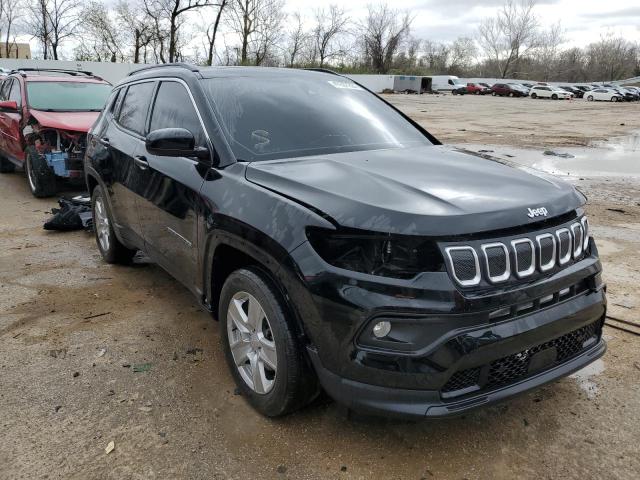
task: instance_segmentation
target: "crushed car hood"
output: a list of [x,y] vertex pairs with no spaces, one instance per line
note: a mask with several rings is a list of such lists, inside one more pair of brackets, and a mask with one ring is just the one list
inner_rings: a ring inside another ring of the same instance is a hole
[[355,152],[250,163],[245,171],[248,180],[322,212],[341,226],[383,232],[422,235],[446,236],[480,232],[512,227],[540,221],[543,217],[529,215],[531,210],[545,208],[549,218],[569,212],[584,204],[585,198],[570,185],[545,174],[513,165],[498,159],[472,154],[448,146],[426,146],[413,148]]
[[35,110],[30,110],[30,114],[39,122],[41,126],[63,130],[82,132],[87,133],[99,115],[99,112],[50,112]]

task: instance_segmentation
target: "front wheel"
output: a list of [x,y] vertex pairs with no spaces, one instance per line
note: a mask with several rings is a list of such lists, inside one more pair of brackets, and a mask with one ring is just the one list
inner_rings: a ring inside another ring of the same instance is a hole
[[28,147],[25,152],[25,168],[30,189],[34,196],[40,198],[53,196],[57,190],[55,174],[46,162],[44,156],[40,154],[32,147]]
[[103,258],[107,263],[116,264],[129,264],[137,251],[125,247],[116,237],[113,227],[113,223],[108,208],[104,192],[101,186],[96,186],[92,193],[92,199],[93,227],[97,245]]
[[537,94],[536,93],[532,93],[531,96],[532,99],[536,99],[537,98]]
[[493,95],[494,97],[498,95],[497,94],[494,90],[492,93],[492,97]]
[[551,100],[558,100],[558,96],[557,94],[553,94],[551,98],[553,99]]
[[314,373],[308,365],[304,356],[303,348],[298,342],[293,326],[293,320],[288,316],[286,306],[266,275],[258,269],[241,269],[232,273],[225,282],[220,297],[218,317],[220,323],[223,346],[228,364],[237,386],[249,403],[260,413],[270,418],[285,415],[307,404],[318,391],[317,380]]
[[510,94],[509,92],[509,97],[514,97],[514,93],[512,91]]
[[590,96],[587,97],[587,101],[591,102],[594,101],[594,97],[590,95]]

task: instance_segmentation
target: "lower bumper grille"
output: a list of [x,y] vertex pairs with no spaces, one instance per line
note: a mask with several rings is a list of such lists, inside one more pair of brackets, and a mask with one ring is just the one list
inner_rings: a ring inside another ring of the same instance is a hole
[[[472,391],[491,390],[514,383],[543,370],[552,368],[569,360],[598,341],[601,335],[603,322],[599,320],[593,323],[542,344],[537,345],[517,353],[495,360],[489,364],[482,366],[459,371],[453,374],[441,390],[443,398],[449,398],[463,395]],[[544,368],[536,369],[538,354],[544,357]]]

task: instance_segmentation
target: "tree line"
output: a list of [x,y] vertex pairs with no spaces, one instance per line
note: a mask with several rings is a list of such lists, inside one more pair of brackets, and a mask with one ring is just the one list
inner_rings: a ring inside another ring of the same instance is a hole
[[245,65],[330,68],[345,72],[392,74],[447,74],[469,77],[514,78],[572,82],[620,79],[640,75],[640,45],[611,34],[582,47],[565,47],[566,38],[561,23],[544,27],[536,14],[536,0],[507,0],[492,16],[482,19],[474,37],[462,36],[449,42],[417,37],[412,28],[416,14],[396,9],[386,3],[370,4],[364,18],[352,19],[345,8],[336,4],[317,8],[306,16],[299,12],[285,13],[285,0],[120,0],[116,3],[96,0],[0,0],[0,57],[9,57],[18,37],[27,36],[37,43],[37,58],[113,62],[156,63],[183,61],[205,65]]

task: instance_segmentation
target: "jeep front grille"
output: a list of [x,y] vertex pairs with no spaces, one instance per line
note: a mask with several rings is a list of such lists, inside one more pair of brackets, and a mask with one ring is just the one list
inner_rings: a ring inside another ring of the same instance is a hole
[[588,224],[585,218],[578,222],[560,226],[553,230],[523,235],[503,241],[493,241],[487,242],[477,241],[464,244],[448,244],[444,249],[449,271],[456,282],[465,287],[479,286],[484,280],[487,284],[499,284],[513,278],[524,279],[537,273],[542,274],[567,266],[573,261],[580,260],[586,252],[588,244]]

